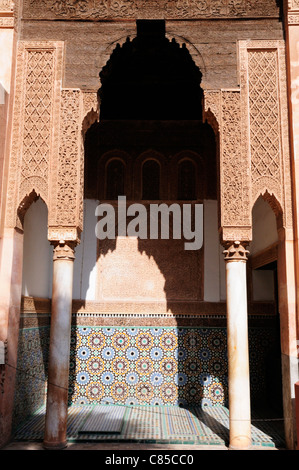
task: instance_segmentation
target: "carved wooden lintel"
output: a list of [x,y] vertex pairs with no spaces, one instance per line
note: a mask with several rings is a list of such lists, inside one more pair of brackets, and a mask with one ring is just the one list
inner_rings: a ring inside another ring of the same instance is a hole
[[221,236],[223,240],[251,240],[251,218],[250,195],[251,190],[250,171],[250,163],[247,143],[248,137],[246,127],[246,120],[242,111],[242,103],[240,89],[225,89],[223,90],[205,90],[204,95],[205,106],[204,117],[213,129],[217,138],[219,149],[219,169],[220,191],[219,197],[220,201],[220,216],[219,225],[221,228]]
[[8,13],[13,12],[14,7],[14,3],[13,0],[0,0],[0,13]]
[[63,231],[63,239],[79,242],[81,232],[83,228],[83,205],[84,163],[83,134],[98,117],[97,92],[77,89],[61,89],[64,43],[60,41],[20,41],[18,45],[17,58],[16,87],[12,135],[12,146],[9,173],[6,225],[21,228],[25,213],[32,201],[39,197],[48,205],[49,240],[59,240]]

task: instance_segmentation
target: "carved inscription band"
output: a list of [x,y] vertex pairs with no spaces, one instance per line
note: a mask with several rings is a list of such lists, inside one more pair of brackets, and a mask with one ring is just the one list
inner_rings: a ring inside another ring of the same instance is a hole
[[216,17],[223,18],[262,17],[279,17],[279,9],[275,0],[99,0],[50,0],[46,2],[43,0],[24,0],[23,18],[50,19],[60,18],[67,19],[83,19],[98,20],[102,19],[143,18],[160,18],[165,19],[192,18],[196,19]]

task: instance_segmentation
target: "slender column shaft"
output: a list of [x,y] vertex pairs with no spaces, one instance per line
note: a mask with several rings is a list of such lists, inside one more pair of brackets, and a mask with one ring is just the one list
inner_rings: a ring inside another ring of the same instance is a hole
[[65,244],[59,244],[54,248],[53,269],[53,280],[52,303],[49,361],[47,404],[44,443],[44,447],[49,448],[62,448],[66,446],[67,442],[66,429],[67,431],[67,412],[68,392],[69,370],[70,346],[71,319],[73,276],[74,249],[70,246]]
[[225,251],[226,269],[227,311],[228,362],[229,412],[230,434],[230,442],[229,447],[232,449],[248,449],[251,444],[251,422],[250,399],[249,363],[248,340],[247,297],[246,274],[246,250],[237,242],[232,245],[229,249]]

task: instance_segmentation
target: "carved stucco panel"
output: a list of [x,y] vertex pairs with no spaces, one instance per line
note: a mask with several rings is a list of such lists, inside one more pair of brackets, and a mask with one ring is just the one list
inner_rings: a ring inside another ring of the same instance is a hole
[[17,53],[16,86],[14,105],[12,136],[12,147],[10,161],[6,222],[6,226],[22,226],[22,217],[31,201],[40,196],[48,206],[49,240],[77,240],[83,226],[84,151],[83,144],[84,134],[93,122],[98,119],[98,110],[97,93],[92,91],[82,91],[78,89],[62,89],[63,57],[64,43],[47,41],[37,42],[24,42],[19,43]]
[[48,188],[49,166],[51,147],[51,131],[53,123],[53,112],[52,108],[54,88],[53,85],[55,61],[54,49],[45,49],[34,51],[26,51],[25,87],[23,125],[23,135],[22,142],[23,146],[20,176],[20,194],[29,194],[32,189],[39,188],[40,194],[46,202],[48,198]]
[[13,0],[0,0],[0,12],[12,12],[14,8],[14,4]]
[[0,28],[13,28],[15,24],[15,20],[16,12],[18,8],[14,3],[12,0],[0,0]]
[[222,151],[220,168],[221,194],[220,193],[222,211],[221,222],[222,228],[237,227],[251,227],[250,200],[249,163],[246,151],[246,136],[243,135],[242,116],[241,101],[240,90],[222,91],[221,142]]
[[288,8],[291,10],[295,10],[299,9],[299,0],[288,0]]
[[267,17],[279,17],[279,9],[275,0],[99,0],[80,0],[76,1],[70,0],[50,0],[46,2],[43,0],[24,0],[23,15],[24,18],[81,19],[90,19],[94,20],[105,19],[140,18],[163,18],[167,19],[204,18],[218,18]]
[[50,164],[53,152],[55,152],[55,120],[58,111],[57,104],[61,83],[63,46],[62,42],[19,42],[17,56],[16,83],[12,132],[12,141],[9,172],[8,195],[6,217],[6,226],[21,226],[23,205],[33,192],[39,196],[48,204]]
[[72,240],[78,242],[83,228],[84,171],[84,135],[87,130],[98,118],[98,108],[97,93],[92,91],[82,91],[79,89],[62,89],[60,99],[59,133],[57,154],[53,167],[51,178],[51,187],[50,208],[48,238],[52,241],[64,240],[68,241]]
[[289,25],[298,25],[299,23],[299,0],[288,0],[288,8],[286,13],[287,17],[287,21]]
[[49,221],[49,226],[54,227],[77,227],[80,232],[82,229],[82,222],[80,219],[80,201],[82,194],[80,165],[81,159],[81,91],[78,89],[61,89],[59,132],[59,145],[57,157],[57,162],[53,167],[51,190],[51,201]]
[[292,203],[288,123],[285,48],[283,41],[240,41],[239,55],[240,59],[240,77],[241,93],[243,97],[244,112],[248,115],[248,123],[250,147],[252,190],[252,205],[260,195],[268,195],[268,198],[274,197],[282,209],[283,223],[285,227],[292,227]]
[[242,105],[240,90],[206,90],[204,94],[205,96],[205,110],[204,117],[214,129],[219,148],[219,173],[220,191],[219,224],[222,237],[222,241],[233,240],[247,241],[251,239],[251,202],[250,195],[251,191],[250,170],[250,166],[247,143],[248,139],[246,122],[246,118],[242,112]]
[[297,12],[293,14],[288,14],[287,20],[288,18],[288,24],[291,25],[298,25],[299,23],[299,13]]
[[24,70],[24,47],[19,46],[17,52],[17,64],[16,73],[15,90],[14,105],[12,129],[12,144],[9,165],[8,186],[5,219],[6,226],[14,227],[17,222],[17,204],[19,200],[18,195],[18,187],[16,179],[19,172],[21,146],[22,142],[20,122],[22,122],[23,114],[23,103],[24,99],[23,92]]

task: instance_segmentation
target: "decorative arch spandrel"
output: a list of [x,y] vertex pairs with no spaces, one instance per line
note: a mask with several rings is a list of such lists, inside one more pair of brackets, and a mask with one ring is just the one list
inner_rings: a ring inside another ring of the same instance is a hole
[[224,89],[222,90],[205,90],[204,95],[204,119],[210,124],[214,131],[217,145],[218,161],[218,171],[219,187],[218,192],[219,210],[219,230],[222,243],[223,242],[234,240],[245,241],[251,240],[252,234],[251,227],[252,223],[251,216],[251,196],[250,191],[251,185],[249,156],[247,150],[247,138],[245,120],[242,110],[240,89]]
[[22,228],[22,216],[33,193],[43,199],[49,208],[48,237],[51,242],[62,239],[78,241],[83,225],[84,148],[83,143],[86,130],[98,119],[98,104],[96,92],[62,88],[64,45],[63,41],[19,41],[17,51],[17,57],[10,162],[9,163],[8,186],[5,219],[5,226]]
[[57,139],[55,123],[59,112],[59,98],[62,75],[63,61],[63,42],[42,41],[38,42],[32,41],[22,41],[18,43],[12,130],[11,139],[11,150],[9,166],[7,200],[6,206],[5,223],[8,227],[21,227],[21,222],[18,216],[18,208],[26,198],[33,192],[41,196],[47,205],[49,201],[49,181],[52,156],[55,152],[55,143]]
[[285,228],[292,228],[293,221],[289,144],[287,90],[285,53],[285,46],[284,41],[247,40],[239,42],[239,53],[240,85],[244,114],[247,118],[248,137],[251,168],[251,194],[252,206],[259,196],[270,194],[282,208],[282,223]]

